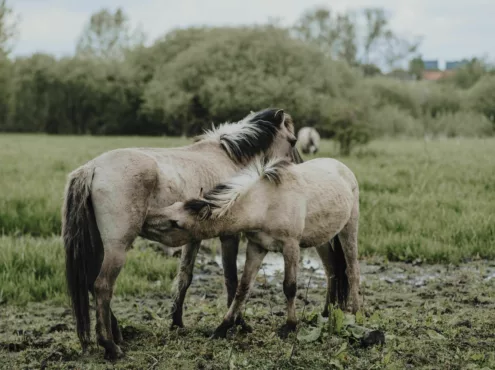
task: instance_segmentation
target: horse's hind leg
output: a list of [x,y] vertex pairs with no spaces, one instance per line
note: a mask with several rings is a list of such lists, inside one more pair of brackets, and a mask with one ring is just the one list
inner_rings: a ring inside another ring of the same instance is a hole
[[119,326],[118,321],[112,310],[110,308],[111,318],[111,326],[114,342],[118,345],[124,344],[123,343],[123,338],[122,333]]
[[[123,338],[121,330],[116,317],[114,314],[112,309],[110,307],[111,321],[111,328],[113,336],[114,342],[118,345],[123,344]],[[94,288],[92,289],[93,293],[93,297],[96,302],[96,298],[94,292]]]
[[110,359],[114,359],[123,356],[123,352],[115,342],[115,339],[120,339],[114,337],[114,328],[118,326],[117,321],[111,310],[110,305],[113,293],[114,284],[125,262],[126,245],[118,243],[110,245],[106,245],[103,263],[99,274],[94,285],[96,303],[97,321],[96,328],[98,344],[105,348],[105,358]]
[[347,266],[346,273],[349,285],[349,299],[346,306],[354,313],[358,311],[360,307],[359,298],[360,270],[358,258],[358,232],[359,210],[359,202],[357,198],[352,210],[350,219],[338,235],[342,248]]
[[[227,236],[221,236],[220,238],[222,250],[222,262],[224,273],[224,277],[227,294],[227,306],[229,308],[235,296],[238,284],[237,267],[237,258],[240,239],[240,235],[229,235]],[[236,324],[242,326],[242,330],[246,332],[252,332],[252,328],[248,325],[247,325],[242,317],[242,313],[240,311],[236,320]]]
[[316,248],[318,254],[323,264],[327,280],[327,289],[325,305],[322,314],[323,317],[328,317],[329,313],[329,304],[336,304],[336,280],[334,275],[334,271],[332,262],[335,257],[335,254],[333,250],[332,245],[328,242]]
[[171,328],[178,327],[184,327],[182,316],[183,316],[183,306],[185,297],[188,289],[192,281],[194,265],[199,248],[201,244],[201,241],[195,241],[183,246],[181,257],[181,261],[179,267],[179,271],[176,279],[177,285],[177,290],[172,308],[172,321]]
[[[113,162],[112,168],[113,172],[100,173],[96,170],[92,185],[92,198],[95,212],[95,216],[103,245],[104,256],[99,273],[94,283],[94,293],[96,304],[96,331],[98,343],[105,348],[105,358],[110,359],[115,359],[124,355],[116,342],[122,342],[122,337],[117,320],[110,307],[115,282],[125,262],[127,249],[131,246],[138,234],[144,222],[148,205],[149,196],[156,182],[156,172],[153,166],[155,162],[142,161],[140,167],[132,166],[133,161],[127,161],[125,157]],[[124,173],[126,178],[121,178]]]

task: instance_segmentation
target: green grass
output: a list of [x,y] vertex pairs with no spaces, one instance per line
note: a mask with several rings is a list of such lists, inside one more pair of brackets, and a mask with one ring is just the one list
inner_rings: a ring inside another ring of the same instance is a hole
[[[436,265],[413,266],[405,263],[391,263],[374,266],[362,264],[361,292],[364,303],[362,313],[345,317],[334,310],[335,322],[326,322],[319,317],[324,299],[325,282],[312,271],[301,269],[296,302],[300,331],[286,340],[279,339],[275,332],[285,319],[285,301],[279,276],[268,282],[260,273],[246,306],[245,317],[254,330],[251,334],[234,333],[225,340],[212,340],[208,338],[226,311],[221,267],[202,261],[203,280],[195,280],[186,299],[185,329],[171,331],[168,316],[172,302],[171,295],[154,293],[124,297],[116,295],[112,302],[112,308],[123,329],[126,357],[111,365],[103,359],[103,349],[94,343],[87,354],[82,355],[70,311],[64,306],[46,302],[29,304],[24,307],[0,306],[0,368],[13,369],[102,369],[359,369],[495,369],[495,285],[486,279],[495,269],[484,261],[467,263],[459,267]],[[354,341],[360,337],[359,328],[350,326],[353,320],[362,328],[382,331],[385,335],[385,345],[364,348]],[[420,286],[406,281],[430,274],[437,274],[436,278]],[[312,284],[306,292],[310,275]],[[383,278],[395,281],[392,285]]]
[[[325,281],[310,271],[300,271],[297,303],[302,333],[317,333],[309,343],[292,337],[283,342],[275,334],[285,315],[285,305],[280,276],[268,283],[261,272],[246,308],[246,317],[256,330],[248,335],[235,334],[226,341],[210,341],[208,337],[227,309],[221,268],[200,258],[185,306],[185,330],[169,330],[170,288],[177,266],[177,260],[158,254],[143,240],[136,241],[119,278],[112,306],[123,327],[127,356],[115,368],[254,368],[385,368],[389,369],[418,368],[474,369],[495,367],[494,333],[495,293],[491,277],[495,272],[493,262],[475,261],[457,266],[424,264],[438,262],[448,264],[495,257],[495,173],[492,160],[495,156],[495,139],[434,141],[408,140],[376,141],[341,160],[355,172],[361,187],[361,212],[359,242],[360,258],[380,263],[380,267],[362,264],[363,280],[361,287],[364,315],[357,316],[364,327],[383,330],[387,338],[384,347],[361,348],[349,339],[346,332],[335,333],[313,320],[323,304]],[[82,356],[65,294],[63,248],[60,239],[60,208],[67,174],[93,157],[109,149],[125,147],[185,145],[189,140],[168,138],[74,137],[35,135],[0,135],[0,317],[0,363],[9,368],[110,368],[103,358],[101,348],[93,347],[88,355]],[[338,156],[334,142],[324,141],[319,156]],[[404,278],[437,276],[424,285],[405,282]],[[310,275],[312,279],[307,308],[303,309],[305,289]],[[386,260],[414,261],[418,263],[390,263]]]
[[[59,303],[66,303],[66,289],[64,271],[64,251],[60,238],[7,237],[9,236],[0,237],[0,304],[5,303],[23,305],[29,302],[37,302],[47,300],[52,300]],[[117,282],[116,294],[131,295],[154,291],[161,292],[168,292],[177,270],[177,264],[175,259],[168,259],[156,253],[141,242],[136,244],[133,250],[128,253],[128,260]]]
[[[356,150],[350,158],[339,158],[356,173],[361,189],[360,251],[361,257],[377,255],[384,256],[391,260],[411,261],[419,258],[428,262],[459,262],[467,258],[495,258],[495,173],[492,162],[495,155],[495,139],[475,139],[439,141],[405,140],[375,141],[366,147]],[[7,235],[29,234],[33,236],[51,236],[60,232],[60,210],[67,173],[104,151],[116,148],[143,146],[178,146],[191,142],[186,139],[129,137],[90,137],[27,135],[0,135],[0,231]],[[319,156],[338,156],[335,144],[330,141],[323,141]]]

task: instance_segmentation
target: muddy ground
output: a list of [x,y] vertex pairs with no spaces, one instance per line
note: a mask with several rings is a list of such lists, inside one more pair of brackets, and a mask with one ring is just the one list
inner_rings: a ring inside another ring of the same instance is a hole
[[[413,263],[387,263],[379,260],[362,262],[361,295],[364,301],[363,312],[353,317],[334,311],[332,320],[323,320],[319,315],[324,301],[325,283],[320,264],[311,252],[304,255],[298,286],[298,314],[302,321],[298,334],[282,341],[277,337],[276,330],[284,322],[285,312],[280,256],[269,254],[248,303],[245,314],[254,331],[249,334],[232,331],[227,339],[210,341],[209,336],[227,309],[219,257],[203,251],[198,258],[195,277],[186,300],[185,329],[170,330],[168,314],[171,304],[171,294],[158,294],[114,298],[113,308],[123,328],[126,358],[115,363],[105,362],[101,348],[94,346],[87,355],[81,355],[70,311],[67,307],[48,303],[31,304],[26,307],[0,306],[0,369],[225,369],[229,368],[248,369],[326,369],[330,368],[369,369],[470,369],[495,369],[495,264],[483,261],[468,262],[458,266],[422,265],[420,260]],[[362,340],[372,330],[385,335],[385,343]]]

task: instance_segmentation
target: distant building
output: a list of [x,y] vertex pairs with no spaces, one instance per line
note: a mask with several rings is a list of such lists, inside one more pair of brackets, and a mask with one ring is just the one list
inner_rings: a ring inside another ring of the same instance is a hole
[[453,70],[457,68],[459,68],[463,66],[469,62],[465,60],[462,61],[447,61],[446,64],[446,70]]
[[467,63],[466,61],[447,61],[446,64],[445,70],[440,70],[438,66],[438,60],[432,60],[428,61],[423,61],[424,66],[424,70],[422,74],[422,80],[435,81],[449,76],[455,74],[455,70],[461,67]]
[[430,71],[439,70],[438,64],[438,60],[431,60],[427,61],[423,61],[424,67],[425,70]]

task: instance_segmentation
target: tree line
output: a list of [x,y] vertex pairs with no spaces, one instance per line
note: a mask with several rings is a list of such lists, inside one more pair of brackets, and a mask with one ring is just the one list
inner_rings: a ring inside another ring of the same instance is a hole
[[[398,35],[390,26],[390,19],[384,9],[374,8],[338,13],[322,7],[308,10],[291,27],[283,27],[275,20],[259,26],[225,27],[195,27],[171,30],[146,47],[144,32],[132,27],[129,17],[122,9],[103,9],[91,16],[81,34],[73,56],[61,58],[38,53],[25,57],[12,58],[10,54],[17,28],[15,13],[4,0],[0,0],[0,132],[42,132],[54,134],[131,135],[194,135],[216,123],[243,118],[247,112],[271,106],[283,107],[292,114],[298,128],[308,125],[316,127],[324,137],[333,137],[339,141],[343,154],[348,154],[353,144],[365,142],[376,136],[420,136],[424,135],[471,136],[492,135],[495,125],[495,76],[491,65],[475,58],[453,76],[440,82],[421,81],[421,59],[417,51],[422,39]],[[414,81],[403,81],[387,76],[381,69],[397,71],[410,60],[408,71],[402,71],[416,77]]]

